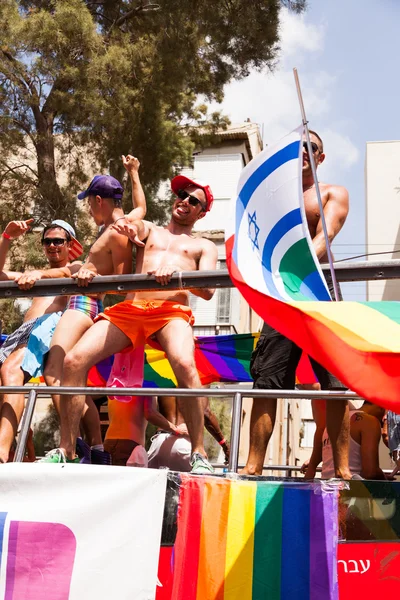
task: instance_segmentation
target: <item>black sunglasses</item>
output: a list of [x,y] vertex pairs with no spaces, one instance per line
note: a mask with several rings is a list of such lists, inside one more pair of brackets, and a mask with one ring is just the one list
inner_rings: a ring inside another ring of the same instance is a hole
[[44,238],[42,241],[42,245],[48,247],[50,247],[52,245],[57,246],[61,246],[63,245],[68,241],[64,238]]
[[[315,154],[318,150],[319,152],[319,148],[318,146],[315,142],[311,142],[311,146],[313,154]],[[308,146],[306,141],[303,141],[303,147],[306,151],[308,154]]]
[[204,212],[205,208],[203,204],[199,199],[194,196],[189,194],[189,193],[182,189],[179,189],[176,195],[179,199],[183,200],[187,198],[188,198],[188,203],[192,206],[196,206],[200,204]]

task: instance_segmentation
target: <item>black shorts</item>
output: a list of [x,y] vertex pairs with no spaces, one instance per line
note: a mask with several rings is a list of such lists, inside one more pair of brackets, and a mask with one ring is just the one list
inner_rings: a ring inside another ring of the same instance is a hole
[[[268,325],[264,323],[260,338],[252,355],[250,365],[250,373],[254,381],[253,389],[294,389],[295,383],[296,370],[303,350],[293,342]],[[339,380],[316,361],[310,357],[312,367],[322,389],[331,390],[344,390],[348,389]],[[333,294],[333,287],[330,275],[326,274],[326,278],[331,295]]]

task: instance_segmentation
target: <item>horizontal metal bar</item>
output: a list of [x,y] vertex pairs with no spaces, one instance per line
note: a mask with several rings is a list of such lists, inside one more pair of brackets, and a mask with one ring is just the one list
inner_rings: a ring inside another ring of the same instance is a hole
[[[357,262],[351,261],[336,263],[334,265],[337,280],[341,282],[356,281],[384,280],[389,279],[395,279],[400,278],[400,259],[394,259],[389,261],[379,261],[375,262],[371,261],[363,261]],[[324,273],[329,273],[329,265],[323,264],[321,266]]]
[[[13,298],[43,296],[68,295],[87,293],[104,293],[111,291],[124,294],[130,291],[146,291],[173,290],[201,288],[225,288],[234,287],[227,270],[220,270],[216,271],[191,271],[173,275],[168,285],[162,286],[156,282],[154,276],[142,275],[144,274],[95,277],[88,287],[80,288],[72,278],[46,279],[36,282],[33,288],[29,290],[20,290],[15,282],[5,281],[0,281],[0,298]],[[334,264],[337,280],[341,282],[350,281],[382,280],[400,278],[400,259],[382,262],[342,262]],[[329,265],[321,265],[323,272],[329,272]]]
[[[302,466],[296,465],[297,466],[285,465],[263,465],[263,471],[289,471],[300,472]],[[221,463],[211,462],[213,468],[220,469],[227,469],[227,465],[225,463]],[[384,474],[391,474],[393,470],[389,469],[382,469]],[[246,464],[238,464],[238,469],[244,468]],[[322,467],[318,467],[315,472],[322,472]]]
[[175,290],[203,288],[223,288],[234,287],[227,270],[220,270],[216,271],[191,271],[173,275],[170,282],[163,286],[155,281],[154,276],[139,274],[111,276],[96,276],[87,287],[79,287],[73,278],[44,279],[36,282],[33,288],[29,290],[20,290],[16,283],[8,281],[0,281],[0,298],[13,298],[43,296],[68,295],[95,293],[105,293],[110,290],[122,294],[132,291],[146,291]]
[[104,396],[111,395],[116,396],[120,395],[143,396],[180,396],[195,397],[199,396],[216,397],[234,397],[238,392],[242,398],[247,397],[251,398],[255,397],[297,399],[306,399],[319,398],[343,400],[354,399],[360,399],[355,393],[350,391],[336,391],[274,390],[270,390],[234,388],[202,388],[194,389],[172,388],[122,388],[98,387],[30,386],[0,386],[0,394],[7,394],[26,393],[34,389],[38,395],[49,395],[53,394],[66,395],[87,395]]

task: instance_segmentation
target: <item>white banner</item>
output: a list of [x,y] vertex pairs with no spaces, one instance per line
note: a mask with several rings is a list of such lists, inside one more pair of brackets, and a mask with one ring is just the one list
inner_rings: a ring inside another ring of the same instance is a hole
[[155,596],[159,553],[167,474],[166,470],[157,470],[87,465],[11,464],[0,465],[0,600],[153,600]]

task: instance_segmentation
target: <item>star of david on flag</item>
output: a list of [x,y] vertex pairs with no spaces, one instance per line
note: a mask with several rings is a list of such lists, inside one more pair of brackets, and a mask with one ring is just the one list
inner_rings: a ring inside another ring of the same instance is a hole
[[239,180],[236,203],[232,221],[226,229],[226,248],[227,264],[232,281],[252,308],[272,327],[291,340],[334,375],[344,384],[363,398],[396,412],[400,412],[400,302],[387,301],[373,302],[332,302],[327,285],[315,253],[309,232],[303,199],[302,176],[303,128],[299,128],[259,154],[242,170]]
[[252,215],[248,213],[248,218],[249,230],[248,234],[253,244],[253,248],[257,248],[259,251],[258,238],[258,237],[260,229],[257,224],[256,219],[256,211],[254,211]]

